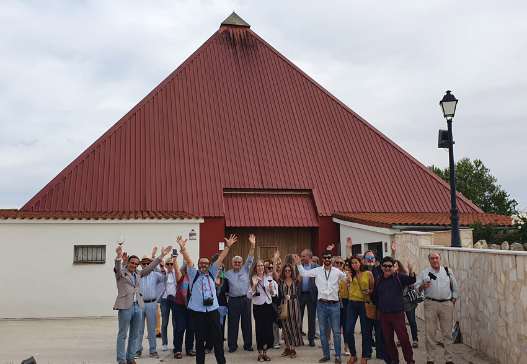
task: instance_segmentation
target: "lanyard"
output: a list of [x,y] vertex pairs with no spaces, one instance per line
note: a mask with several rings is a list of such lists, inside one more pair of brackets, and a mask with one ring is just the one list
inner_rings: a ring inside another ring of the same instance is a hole
[[332,268],[331,267],[329,271],[326,275],[326,269],[324,269],[324,273],[327,283],[329,280],[329,279],[331,272]]
[[214,297],[210,283],[210,280],[208,274],[207,276],[203,275],[201,280],[202,294],[202,298],[205,299],[204,292],[204,279],[208,280],[207,281],[208,286],[211,296],[210,298],[212,298]]

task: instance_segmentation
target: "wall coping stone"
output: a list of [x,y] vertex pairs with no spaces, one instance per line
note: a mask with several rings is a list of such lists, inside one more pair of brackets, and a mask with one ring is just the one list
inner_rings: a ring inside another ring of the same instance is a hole
[[488,254],[507,255],[523,256],[527,256],[527,251],[513,251],[507,250],[485,249],[463,248],[446,247],[435,245],[424,245],[419,248],[436,250],[453,251],[465,252],[472,253],[484,253]]

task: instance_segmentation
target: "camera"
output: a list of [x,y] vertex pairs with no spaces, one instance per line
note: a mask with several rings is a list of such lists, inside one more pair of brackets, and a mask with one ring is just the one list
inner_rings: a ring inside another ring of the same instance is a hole
[[259,293],[258,291],[254,293],[253,296],[257,297],[260,296],[260,291]]
[[177,257],[178,255],[178,253],[177,248],[173,248],[172,251],[172,255],[173,257]]
[[214,303],[214,299],[211,297],[207,297],[209,298],[204,298],[203,301],[203,305],[207,307],[210,306],[212,306]]
[[430,272],[429,271],[428,275],[431,280],[436,280],[437,278],[438,277],[434,274]]

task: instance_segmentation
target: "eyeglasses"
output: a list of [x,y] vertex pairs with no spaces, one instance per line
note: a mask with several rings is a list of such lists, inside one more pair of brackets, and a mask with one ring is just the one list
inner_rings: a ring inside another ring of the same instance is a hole
[[344,262],[336,261],[335,264],[338,265],[343,265]]
[[268,266],[267,268],[268,270],[272,270],[273,268],[273,266]]
[[391,264],[383,264],[382,267],[385,268],[390,269],[388,268],[393,268],[393,265]]
[[364,258],[368,261],[374,261],[375,259],[375,257],[373,256],[367,256]]
[[165,265],[170,266],[174,265],[174,263],[165,263]]

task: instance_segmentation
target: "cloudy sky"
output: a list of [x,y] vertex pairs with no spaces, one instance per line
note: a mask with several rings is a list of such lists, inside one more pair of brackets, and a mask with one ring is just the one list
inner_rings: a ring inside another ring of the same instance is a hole
[[182,62],[217,30],[221,21],[234,10],[250,24],[252,29],[331,92],[423,163],[444,166],[448,165],[448,152],[437,149],[437,130],[447,127],[437,104],[446,89],[451,89],[460,101],[454,123],[455,157],[480,158],[523,209],[527,209],[527,102],[527,3],[522,1],[408,1],[194,1],[51,1],[39,2],[2,0],[0,4],[0,179],[0,208],[19,208]]

